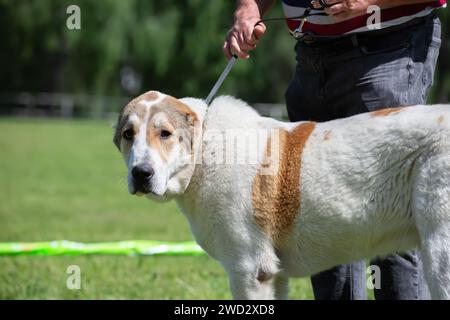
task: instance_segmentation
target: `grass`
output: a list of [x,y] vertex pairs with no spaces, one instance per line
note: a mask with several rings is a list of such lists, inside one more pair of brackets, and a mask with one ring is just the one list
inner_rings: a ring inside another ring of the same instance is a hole
[[[121,158],[112,143],[112,129],[108,122],[48,120],[0,119],[0,149],[2,153],[0,160],[0,241],[42,241],[63,239],[86,242],[143,239],[170,241],[187,241],[193,239],[186,220],[173,203],[160,204],[144,199],[129,196],[126,187],[126,170]],[[12,257],[0,256],[0,299],[231,299],[225,272],[217,262],[207,256],[193,257],[137,257],[119,256],[33,257],[22,256]],[[290,282],[291,299],[312,299],[312,294],[309,279],[295,279]],[[78,265],[81,270],[81,290],[66,289],[67,268],[71,265]]]

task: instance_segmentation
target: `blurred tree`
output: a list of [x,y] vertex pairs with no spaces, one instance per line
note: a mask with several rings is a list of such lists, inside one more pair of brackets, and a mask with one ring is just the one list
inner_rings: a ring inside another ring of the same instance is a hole
[[[151,0],[104,0],[100,1],[84,0],[0,0],[0,27],[3,32],[0,65],[1,70],[0,91],[7,92],[30,91],[86,93],[104,95],[134,95],[139,92],[154,89],[163,91],[178,97],[187,96],[205,97],[226,64],[222,51],[223,40],[231,23],[234,6],[234,1],[174,0],[159,1]],[[238,62],[220,92],[235,95],[251,102],[283,102],[283,94],[292,74],[295,63],[293,49],[295,42],[289,35],[283,21],[269,24],[267,33],[250,60]],[[447,34],[450,24],[450,10],[441,10],[444,37],[434,89],[432,93],[433,101],[450,101],[450,42]],[[81,9],[81,30],[69,30],[66,26],[66,7],[76,3]],[[271,16],[282,17],[281,5],[277,4],[271,12]]]

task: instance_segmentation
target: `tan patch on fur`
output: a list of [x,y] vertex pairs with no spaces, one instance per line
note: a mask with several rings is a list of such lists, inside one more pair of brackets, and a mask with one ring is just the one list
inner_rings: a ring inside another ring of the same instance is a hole
[[375,117],[383,116],[387,116],[393,114],[397,114],[405,107],[397,107],[395,108],[387,108],[374,111],[370,112],[371,115]]
[[331,137],[331,130],[326,130],[325,133],[323,140],[326,141],[330,139]]
[[133,105],[137,104],[142,101],[153,101],[158,99],[159,95],[159,93],[154,91],[149,91],[139,96],[132,100],[129,104]]
[[162,160],[165,162],[167,161],[167,157],[174,145],[174,142],[172,137],[162,140],[160,136],[161,130],[167,130],[171,132],[175,130],[174,129],[171,124],[167,121],[160,127],[156,127],[149,124],[149,127],[147,129],[147,142],[152,148],[157,150],[160,155]]
[[438,117],[437,122],[438,124],[442,124],[444,121],[444,115],[442,115]]
[[[198,123],[197,115],[186,105],[174,97],[166,96],[161,101],[151,106],[151,113],[149,116],[149,120],[158,111],[162,111],[166,113],[169,120],[167,127],[171,122],[173,127],[169,129],[184,127],[188,128],[192,127]],[[120,143],[123,131],[127,129],[123,127],[128,121],[129,115],[134,114],[143,121],[145,121],[146,109],[139,102],[144,101],[148,102],[155,101],[161,96],[157,91],[149,91],[137,97],[129,102],[125,107],[119,117],[116,125],[116,129],[113,140],[119,150],[121,149]],[[162,158],[166,154],[173,145],[171,139],[166,139],[162,145],[158,133],[149,126],[147,134],[147,140],[150,144],[163,151]],[[184,117],[184,122],[188,122],[188,125],[181,120],[180,116]],[[138,130],[136,127],[134,131]]]
[[183,103],[179,100],[173,97],[169,96],[166,96],[161,103],[162,104],[175,107],[179,112],[183,114],[192,118],[192,121],[198,121],[197,116],[187,105]]
[[[193,148],[188,138],[192,138],[194,134],[194,126],[198,124],[198,119],[196,113],[192,111],[189,107],[174,97],[168,96],[163,99],[163,100],[152,106],[151,113],[149,117],[149,121],[147,131],[147,143],[159,152],[163,161],[167,160],[169,154],[176,143],[187,143],[186,148]],[[186,136],[172,136],[166,139],[161,139],[160,134],[163,129],[173,133],[177,130],[182,133],[182,129],[188,131],[191,135],[190,137]],[[155,127],[152,117],[158,112],[163,112],[168,119],[161,126]]]
[[[139,102],[144,101],[151,101],[156,100],[159,96],[158,92],[153,91],[149,91],[139,96],[132,100],[124,107],[122,111],[119,115],[116,125],[116,129],[113,140],[114,143],[120,151],[120,143],[122,134],[124,130],[124,126],[128,121],[129,116],[132,114],[136,114],[137,117],[144,121],[145,114],[146,110],[141,106],[139,106]],[[135,133],[137,133],[136,130],[139,130],[135,127]]]
[[[300,181],[303,150],[308,139],[315,127],[315,123],[311,122],[306,122],[297,126],[293,131],[289,132],[283,129],[279,129],[279,149],[274,151],[279,153],[278,171],[273,175],[268,175],[262,174],[263,165],[259,168],[253,182],[252,191],[252,199],[255,217],[256,222],[263,231],[270,236],[273,241],[275,246],[279,247],[298,213],[299,213],[301,204]],[[270,137],[267,142],[266,153],[265,157],[269,158],[273,148]]]

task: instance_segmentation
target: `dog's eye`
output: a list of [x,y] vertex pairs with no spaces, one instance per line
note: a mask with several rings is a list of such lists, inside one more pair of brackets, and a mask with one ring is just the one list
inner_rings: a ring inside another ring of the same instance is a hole
[[160,134],[160,136],[162,139],[166,139],[170,137],[172,134],[171,132],[166,130],[162,130]]
[[123,132],[123,138],[126,140],[131,140],[133,138],[134,134],[134,133],[133,129],[128,129]]

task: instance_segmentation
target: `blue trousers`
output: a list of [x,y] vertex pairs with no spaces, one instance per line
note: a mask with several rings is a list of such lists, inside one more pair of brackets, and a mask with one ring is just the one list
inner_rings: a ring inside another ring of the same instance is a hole
[[[328,39],[308,37],[296,43],[296,69],[285,96],[288,114],[291,121],[326,121],[389,107],[425,104],[432,82],[441,41],[441,31],[440,22],[434,13],[426,17],[393,29],[372,31],[362,34]],[[381,286],[374,293],[376,299],[429,299],[428,289],[424,280],[420,256],[415,250],[401,254],[394,253],[386,257],[373,259],[370,263],[379,266],[381,273]],[[315,298],[330,300],[367,299],[367,286],[365,261],[361,261],[346,265],[338,266],[315,275],[311,278]]]

